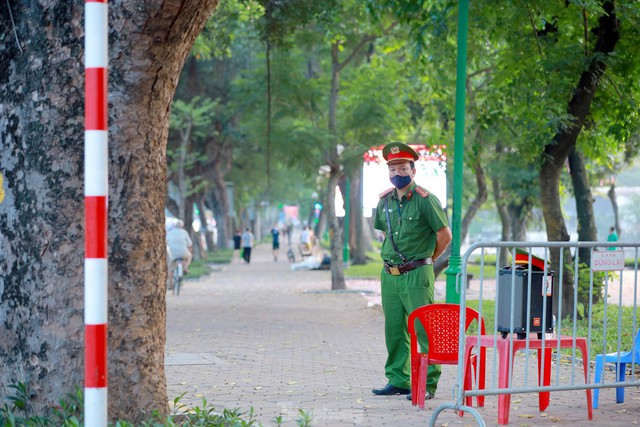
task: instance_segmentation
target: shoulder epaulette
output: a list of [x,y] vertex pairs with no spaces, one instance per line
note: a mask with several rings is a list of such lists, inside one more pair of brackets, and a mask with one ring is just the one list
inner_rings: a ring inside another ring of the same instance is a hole
[[414,190],[417,193],[423,198],[424,198],[428,197],[429,193],[427,190],[419,186],[416,186]]
[[395,189],[392,187],[379,194],[379,198],[381,198],[381,199],[392,192]]

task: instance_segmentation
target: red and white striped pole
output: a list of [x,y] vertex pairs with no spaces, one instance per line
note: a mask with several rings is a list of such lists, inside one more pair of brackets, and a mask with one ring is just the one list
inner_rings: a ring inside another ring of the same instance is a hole
[[85,0],[85,138],[84,145],[85,171],[84,178],[85,200],[85,289],[84,311],[85,331],[84,426],[89,427],[107,427],[107,373],[108,369],[107,356],[107,326],[108,298],[107,285],[108,279],[107,238],[108,174],[108,125],[107,98],[108,64],[108,11],[107,0]]

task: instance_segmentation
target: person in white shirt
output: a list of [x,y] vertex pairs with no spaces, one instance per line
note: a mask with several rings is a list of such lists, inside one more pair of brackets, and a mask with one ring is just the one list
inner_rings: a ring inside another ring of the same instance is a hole
[[311,249],[311,234],[310,230],[308,226],[306,226],[302,229],[300,240],[301,238],[301,244],[305,246],[305,248],[307,251]]
[[183,259],[184,272],[188,273],[188,268],[192,260],[192,256],[193,244],[188,232],[184,229],[184,225],[183,221],[179,220],[174,228],[171,229],[167,234],[167,244],[169,248],[171,264],[170,267],[171,272],[175,267],[175,260],[179,259]]
[[244,233],[242,234],[241,241],[243,249],[243,256],[246,263],[250,263],[252,247],[254,246],[254,236],[250,229],[246,228]]

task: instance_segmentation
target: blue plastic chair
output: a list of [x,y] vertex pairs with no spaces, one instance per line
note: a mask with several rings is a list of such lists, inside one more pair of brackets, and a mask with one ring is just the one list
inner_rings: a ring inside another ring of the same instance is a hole
[[[605,362],[614,363],[616,364],[616,377],[619,382],[624,382],[626,373],[626,365],[631,363],[640,364],[640,330],[638,330],[635,339],[635,355],[633,354],[633,350],[629,351],[609,353],[607,354],[597,354],[595,360],[595,378],[594,382],[597,384],[600,383]],[[616,387],[616,403],[624,403],[624,387]],[[600,389],[594,388],[593,408],[598,408],[599,393]]]

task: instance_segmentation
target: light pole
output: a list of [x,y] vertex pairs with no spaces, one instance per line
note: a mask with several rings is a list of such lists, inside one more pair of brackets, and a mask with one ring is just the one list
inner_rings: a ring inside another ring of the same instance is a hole
[[459,0],[458,25],[457,73],[456,84],[456,101],[454,155],[454,171],[452,221],[452,235],[451,252],[448,269],[446,271],[446,302],[460,304],[460,294],[457,286],[461,263],[460,248],[462,192],[465,119],[466,71],[467,53],[468,17],[469,0]]

